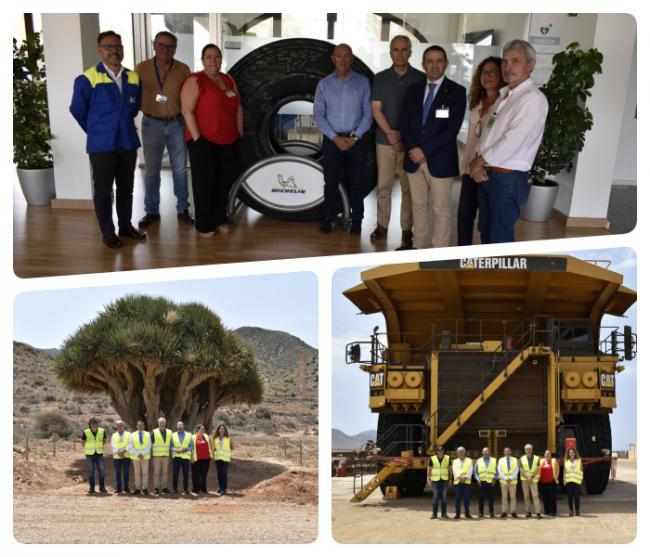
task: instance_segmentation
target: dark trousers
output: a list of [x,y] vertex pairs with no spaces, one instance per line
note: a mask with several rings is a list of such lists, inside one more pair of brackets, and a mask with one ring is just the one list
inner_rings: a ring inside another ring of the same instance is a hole
[[219,492],[225,494],[227,490],[228,476],[228,470],[229,462],[221,460],[216,460],[215,463],[217,472]]
[[207,493],[207,476],[209,469],[210,459],[205,459],[203,460],[198,460],[192,463],[192,481],[193,491]]
[[580,512],[580,497],[581,485],[574,482],[568,482],[566,485],[566,489],[568,497],[568,503],[569,509],[572,513],[575,509],[576,514]]
[[93,491],[95,488],[95,466],[97,467],[99,474],[99,484],[100,490],[105,490],[105,471],[104,454],[95,454],[93,455],[86,455],[87,473],[89,486]]
[[121,458],[119,459],[113,459],[115,470],[115,488],[119,491],[123,490],[128,491],[129,487],[129,478],[130,462],[130,458]]
[[351,220],[362,221],[364,214],[363,177],[365,163],[366,147],[365,137],[360,138],[353,147],[346,151],[341,151],[329,138],[323,137],[323,162],[325,186],[324,197],[324,219],[334,221],[339,210],[339,183],[346,184],[352,211]]
[[470,498],[470,483],[462,484],[464,483],[459,483],[454,485],[455,501],[455,513],[458,517],[461,513],[461,502],[462,500],[465,516],[470,514],[469,506]]
[[194,197],[196,229],[198,232],[207,233],[214,231],[218,226],[228,222],[226,214],[229,192],[239,173],[238,142],[227,145],[218,145],[200,137],[197,141],[187,141],[191,166],[192,188]]
[[457,221],[458,243],[459,246],[472,245],[473,238],[474,224],[478,208],[478,185],[469,175],[465,174],[462,177],[462,181],[458,209]]
[[112,214],[112,194],[113,182],[116,186],[115,197],[119,228],[127,228],[131,225],[133,194],[134,174],[137,156],[137,150],[116,150],[118,151],[90,153],[89,156],[92,168],[93,182],[93,198],[95,210],[101,233],[105,237],[110,237],[115,233],[115,229]]
[[437,515],[439,504],[440,504],[441,511],[442,515],[446,515],[448,483],[448,480],[439,480],[432,482],[432,496],[433,500],[432,502],[433,506],[432,511],[434,515]]
[[189,488],[190,461],[191,460],[177,457],[172,459],[173,463],[173,473],[172,480],[173,490],[177,491],[178,486],[178,482],[179,472],[182,468],[183,476],[183,490],[188,492]]
[[481,481],[479,485],[479,514],[484,514],[484,506],[485,498],[487,495],[488,503],[489,513],[494,515],[494,490],[491,482]]
[[544,514],[550,516],[556,516],[557,512],[557,484],[554,482],[545,483],[539,482],[538,485],[540,497],[541,497],[544,509]]
[[478,192],[479,212],[479,222],[478,226],[483,244],[492,243],[515,242],[515,226],[520,214],[520,206],[527,201],[530,189],[527,172],[515,171],[506,174],[488,171],[489,180],[480,183]]

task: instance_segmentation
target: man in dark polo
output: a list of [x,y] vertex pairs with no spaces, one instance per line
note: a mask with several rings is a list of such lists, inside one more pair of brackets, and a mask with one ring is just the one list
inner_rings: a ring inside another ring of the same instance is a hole
[[412,51],[411,39],[402,35],[396,35],[390,42],[390,56],[393,63],[391,67],[375,75],[372,90],[372,113],[376,123],[376,153],[378,172],[377,195],[377,221],[375,230],[371,233],[371,240],[379,240],[386,237],[391,214],[391,197],[396,174],[398,173],[402,196],[401,200],[400,221],[402,232],[402,243],[399,249],[412,247],[412,216],[408,177],[403,168],[404,148],[397,126],[404,94],[410,86],[425,80],[425,74],[412,67],[409,62]]
[[338,187],[342,177],[346,178],[351,204],[351,219],[350,234],[360,235],[364,209],[364,198],[362,190],[363,171],[365,163],[366,143],[364,135],[372,126],[372,117],[370,101],[370,84],[367,78],[351,69],[354,58],[351,47],[346,44],[339,44],[334,48],[331,59],[336,70],[318,82],[314,100],[314,118],[319,129],[323,134],[323,162],[325,183],[324,218],[320,230],[325,235],[331,232],[338,208]]
[[147,227],[152,223],[160,220],[159,206],[160,200],[160,176],[163,153],[166,146],[171,166],[178,221],[192,225],[195,221],[189,211],[186,146],[185,141],[185,126],[181,115],[180,100],[180,91],[182,83],[190,73],[189,66],[174,59],[177,42],[176,36],[166,30],[156,34],[153,44],[155,54],[153,58],[143,61],[135,67],[142,83],[142,109],[143,115],[141,131],[145,164],[145,196],[144,205],[145,215],[139,222],[139,227]]

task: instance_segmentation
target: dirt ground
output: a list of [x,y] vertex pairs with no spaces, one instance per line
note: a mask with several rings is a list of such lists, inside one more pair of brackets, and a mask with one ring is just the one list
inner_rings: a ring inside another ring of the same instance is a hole
[[[300,467],[291,461],[269,455],[263,445],[238,445],[238,458],[233,459],[229,471],[229,495],[221,498],[216,495],[216,473],[213,465],[208,475],[208,495],[173,496],[113,494],[114,472],[111,456],[106,457],[106,484],[108,495],[87,495],[85,461],[78,451],[60,450],[55,458],[35,446],[28,462],[20,452],[14,452],[14,535],[17,541],[24,543],[156,543],[151,534],[163,524],[201,525],[198,530],[184,530],[191,538],[166,539],[163,543],[309,543],[316,539],[318,518],[317,505],[318,479],[315,467]],[[117,530],[116,538],[111,537],[112,527],[116,521],[128,526]],[[88,532],[100,532],[100,539],[88,540]],[[167,484],[171,490],[171,476]]]
[[[581,496],[581,517],[569,517],[566,496],[562,494],[558,499],[558,518],[523,519],[523,501],[518,501],[518,519],[480,519],[454,521],[431,520],[431,499],[429,490],[421,497],[400,499],[392,501],[384,500],[379,489],[362,503],[355,504],[348,502],[352,495],[352,478],[332,478],[333,537],[339,543],[536,543],[631,543],[637,535],[637,505],[636,462],[618,460],[617,481],[611,481],[603,495]],[[477,492],[473,490],[470,510],[476,516],[478,507]],[[448,496],[448,514],[453,515],[454,502],[451,491]],[[496,510],[500,512],[500,499],[497,495]]]

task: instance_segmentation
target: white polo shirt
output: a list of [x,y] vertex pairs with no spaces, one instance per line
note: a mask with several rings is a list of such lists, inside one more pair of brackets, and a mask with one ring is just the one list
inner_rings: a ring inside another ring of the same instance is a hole
[[548,102],[545,96],[533,83],[530,78],[513,88],[503,87],[480,140],[479,151],[488,166],[492,166],[527,172],[531,169],[542,139],[548,108]]

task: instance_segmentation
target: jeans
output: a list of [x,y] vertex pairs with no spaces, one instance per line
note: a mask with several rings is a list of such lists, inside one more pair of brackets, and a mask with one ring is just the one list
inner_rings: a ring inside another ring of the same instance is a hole
[[478,208],[478,192],[479,186],[469,175],[465,174],[462,177],[462,181],[458,209],[457,222],[458,246],[472,245],[474,225]]
[[480,485],[479,498],[479,514],[484,515],[484,504],[486,495],[487,495],[489,512],[491,515],[494,514],[494,492],[493,487],[491,482],[481,481],[479,485]]
[[187,459],[178,457],[173,459],[173,466],[172,483],[174,491],[177,491],[178,486],[178,482],[179,472],[182,467],[183,477],[183,491],[189,491],[189,485],[190,459]]
[[228,470],[229,462],[221,460],[216,460],[215,463],[217,471],[218,481],[218,485],[219,493],[225,494],[227,490],[228,476]]
[[324,219],[334,221],[339,210],[339,186],[341,182],[345,185],[350,199],[352,213],[350,218],[354,221],[362,221],[364,214],[363,175],[365,163],[366,147],[365,137],[360,138],[353,147],[346,151],[342,151],[328,138],[324,136],[322,145],[323,151],[323,164],[325,184],[324,197]]
[[448,480],[441,480],[432,482],[433,504],[433,514],[436,515],[438,511],[438,507],[440,502],[442,516],[446,514],[447,495],[448,485]]
[[144,157],[145,161],[145,212],[151,214],[159,214],[160,192],[160,176],[163,153],[166,146],[172,170],[174,194],[177,199],[176,209],[178,213],[182,213],[189,207],[188,196],[187,159],[184,122],[180,119],[167,122],[143,116],[141,130]]
[[100,490],[105,490],[105,471],[104,454],[95,454],[93,455],[86,455],[87,472],[89,487],[91,490],[95,490],[95,467],[96,465],[99,472],[99,484]]
[[568,482],[565,487],[568,497],[568,501],[569,511],[573,512],[575,508],[575,513],[580,513],[580,499],[581,485],[574,482]]
[[530,189],[527,172],[515,171],[508,173],[500,173],[488,171],[489,180],[479,184],[478,198],[479,206],[479,221],[478,226],[483,244],[492,243],[515,242],[515,223],[519,218],[521,205],[527,201]]
[[470,514],[469,506],[470,498],[470,483],[462,484],[464,483],[459,483],[454,485],[455,499],[455,512],[456,516],[460,516],[461,510],[461,500],[464,508],[465,516]]
[[120,491],[123,490],[128,491],[129,487],[130,458],[121,458],[119,459],[113,459],[115,470],[116,491]]

